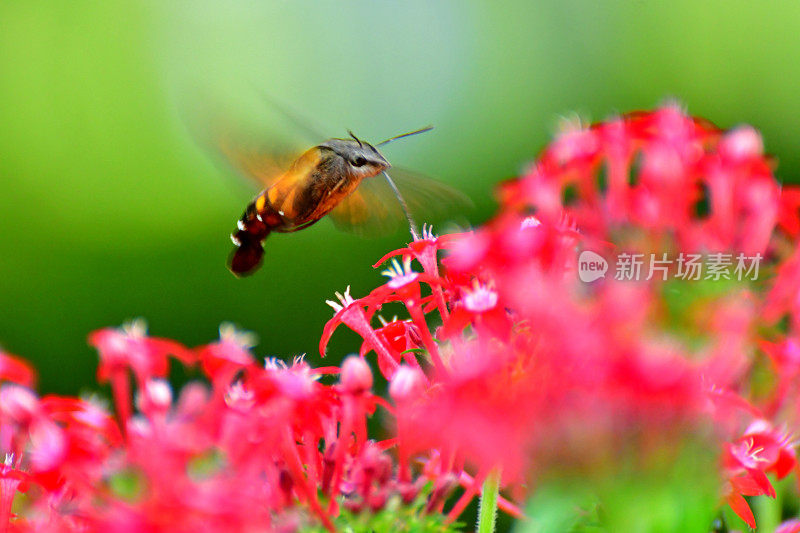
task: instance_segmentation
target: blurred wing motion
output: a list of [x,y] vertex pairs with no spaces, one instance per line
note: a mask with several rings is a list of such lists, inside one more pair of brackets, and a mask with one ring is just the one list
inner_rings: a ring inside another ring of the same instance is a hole
[[190,130],[193,137],[206,151],[217,156],[215,159],[244,178],[248,187],[262,190],[271,186],[290,166],[294,159],[310,147],[326,140],[324,136],[313,130],[292,111],[281,104],[272,101],[259,98],[257,102],[236,110],[218,105],[213,106],[214,111],[209,111],[207,101],[196,102],[187,112],[184,122]]
[[284,139],[277,138],[266,141],[259,139],[257,135],[248,135],[234,132],[220,128],[216,133],[216,136],[210,144],[228,166],[233,168],[237,174],[244,178],[250,188],[261,190],[271,187],[291,165],[297,156],[303,152],[304,146],[299,142],[292,143]]
[[[367,237],[374,237],[391,233],[399,227],[409,225],[397,198],[385,178],[381,175],[363,180],[358,188],[343,200],[329,214],[337,228]],[[433,179],[405,169],[391,167],[387,172],[392,177],[405,201],[415,222],[419,224],[441,219],[462,211],[473,204],[467,196],[445,184]]]
[[226,162],[236,170],[241,176],[250,180],[250,185],[255,187],[266,188],[270,187],[288,167],[292,160],[288,154],[292,153],[287,149],[268,149],[248,144],[228,138],[222,137],[215,146]]

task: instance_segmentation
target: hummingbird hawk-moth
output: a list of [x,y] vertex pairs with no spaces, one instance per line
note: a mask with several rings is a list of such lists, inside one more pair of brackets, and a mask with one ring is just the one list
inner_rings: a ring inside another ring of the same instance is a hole
[[[251,275],[260,265],[264,256],[263,242],[272,233],[291,233],[310,227],[326,216],[330,217],[337,227],[364,235],[386,233],[405,218],[413,234],[417,233],[411,213],[423,214],[440,211],[446,206],[462,206],[470,202],[463,194],[438,181],[392,166],[378,149],[395,140],[428,131],[432,126],[393,137],[374,145],[358,138],[350,131],[350,138],[331,138],[304,151],[289,164],[281,165],[274,149],[262,143],[254,148],[252,141],[224,135],[214,141],[224,157],[244,175],[260,185],[262,190],[248,205],[238,222],[237,230],[231,235],[235,247],[230,257],[229,268],[237,276]],[[303,129],[317,136],[316,131],[302,123]]]

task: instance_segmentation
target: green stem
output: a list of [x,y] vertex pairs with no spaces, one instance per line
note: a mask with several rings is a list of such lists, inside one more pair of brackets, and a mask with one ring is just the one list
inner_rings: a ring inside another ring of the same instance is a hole
[[479,512],[477,528],[477,533],[494,533],[497,510],[497,505],[499,493],[500,477],[500,473],[499,469],[494,469],[487,477],[483,484],[479,508]]

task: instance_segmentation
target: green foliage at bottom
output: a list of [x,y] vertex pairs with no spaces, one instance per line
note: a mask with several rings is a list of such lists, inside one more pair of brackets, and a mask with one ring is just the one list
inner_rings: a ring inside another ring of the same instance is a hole
[[[442,533],[461,531],[464,524],[457,523],[445,524],[445,516],[438,513],[426,513],[425,508],[431,488],[429,484],[412,504],[404,504],[399,496],[392,496],[383,508],[374,512],[367,510],[356,513],[350,511],[343,507],[340,514],[334,521],[337,531],[348,533]],[[300,529],[304,533],[325,533],[323,526],[316,525]]]

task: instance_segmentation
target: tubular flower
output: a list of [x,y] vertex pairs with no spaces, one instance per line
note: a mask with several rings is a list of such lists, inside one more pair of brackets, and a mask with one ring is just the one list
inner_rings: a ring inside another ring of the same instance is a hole
[[353,299],[350,294],[349,285],[343,294],[336,293],[339,303],[329,300],[325,302],[334,309],[335,315],[325,326],[320,343],[320,354],[324,356],[327,344],[337,326],[343,323],[362,337],[376,353],[381,365],[385,366],[391,374],[396,366],[396,362],[391,353],[380,340],[371,325],[370,321],[375,312],[386,300],[384,295],[371,295],[358,300]]
[[[413,351],[421,349],[422,341],[419,331],[412,321],[395,319],[387,323],[383,318],[379,317],[383,325],[375,331],[384,346],[388,348],[392,355],[393,361],[390,366],[383,364],[382,359],[378,357],[378,367],[385,378],[390,379],[397,365],[402,361],[416,367],[420,366]],[[372,350],[370,345],[364,340],[359,353],[363,357]]]
[[404,255],[402,266],[396,259],[392,260],[392,265],[382,273],[389,278],[388,282],[382,286],[372,291],[370,296],[384,302],[398,300],[404,304],[414,324],[421,335],[421,341],[427,350],[434,365],[439,372],[444,372],[444,366],[439,351],[426,323],[424,305],[429,298],[420,296],[422,292],[421,283],[425,282],[432,286],[437,284],[438,280],[426,274],[421,274],[414,271],[411,266],[412,258]]
[[447,330],[443,332],[446,336],[459,333],[469,324],[479,328],[489,328],[488,334],[502,339],[507,338],[510,333],[512,322],[511,318],[506,310],[498,306],[499,296],[495,290],[488,285],[482,284],[475,279],[471,288],[461,288],[461,298],[455,305],[452,315],[446,322]]

